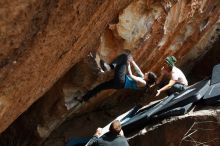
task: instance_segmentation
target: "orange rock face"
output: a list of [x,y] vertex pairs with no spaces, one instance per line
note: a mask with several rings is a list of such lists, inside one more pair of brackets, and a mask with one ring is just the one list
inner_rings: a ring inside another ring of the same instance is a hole
[[[157,1],[151,0],[139,0],[131,2],[131,0],[119,0],[103,1],[99,0],[79,1],[66,1],[62,0],[52,1],[17,1],[13,0],[9,2],[3,0],[1,3],[0,24],[0,104],[0,132],[4,131],[15,119],[32,105],[36,101],[44,95],[40,105],[43,115],[38,113],[42,120],[41,125],[36,128],[40,137],[46,137],[70,115],[73,111],[67,111],[64,102],[70,100],[75,96],[83,95],[86,91],[92,88],[109,76],[101,75],[96,62],[103,59],[109,62],[120,53],[124,49],[130,49],[134,58],[140,66],[143,71],[153,70],[158,73],[162,65],[164,58],[168,55],[175,55],[178,60],[178,65],[185,67],[189,71],[193,65],[192,60],[201,56],[206,52],[207,48],[212,42],[218,34],[215,30],[219,27],[220,5],[220,0],[209,1],[205,0],[180,1],[166,0]],[[97,104],[103,101],[115,92],[108,91],[100,94],[90,103],[83,107],[77,114],[94,109]],[[93,58],[87,56],[92,53]],[[120,96],[120,92],[116,95]]]
[[1,3],[1,16],[0,21],[1,37],[0,44],[1,48],[0,62],[1,66],[0,75],[0,118],[1,116],[0,131],[2,132],[22,113],[33,103],[38,99],[62,76],[75,64],[86,55],[89,51],[94,50],[100,35],[113,18],[118,15],[119,11],[129,4],[130,1],[125,0],[101,1],[92,0],[86,1],[66,1],[62,0],[54,1],[36,1],[38,0],[7,1],[3,0]]

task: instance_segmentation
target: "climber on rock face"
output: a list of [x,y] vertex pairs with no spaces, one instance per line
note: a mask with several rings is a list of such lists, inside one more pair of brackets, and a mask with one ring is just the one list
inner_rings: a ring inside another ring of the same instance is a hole
[[[75,97],[75,100],[81,101],[80,102],[89,100],[92,96],[96,95],[99,92],[103,90],[110,89],[123,89],[121,88],[136,90],[146,89],[150,87],[151,85],[155,84],[157,76],[152,72],[148,72],[144,74],[142,72],[131,56],[130,52],[126,52],[118,56],[111,64],[109,64],[105,63],[107,62],[101,61],[101,66],[104,71],[113,70],[115,71],[114,78],[110,80],[100,84],[93,89],[87,92],[84,96],[80,97]],[[134,68],[137,75],[137,76],[132,73],[131,68],[131,64]]]
[[176,61],[177,61],[175,57],[173,56],[170,56],[166,57],[164,65],[161,70],[161,76],[158,78],[157,83],[158,84],[160,89],[158,90],[156,96],[159,96],[161,92],[166,91],[167,91],[167,94],[170,95],[176,92],[180,92],[184,90],[185,90],[188,85],[188,82],[184,74],[180,69],[175,66]]

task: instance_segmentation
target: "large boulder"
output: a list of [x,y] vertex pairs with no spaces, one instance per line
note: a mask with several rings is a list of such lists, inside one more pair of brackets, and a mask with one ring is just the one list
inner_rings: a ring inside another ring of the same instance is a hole
[[[0,132],[2,132],[20,115],[29,108],[27,112],[23,114],[19,120],[25,123],[34,123],[29,126],[20,128],[28,133],[32,132],[34,136],[44,139],[70,116],[77,116],[95,109],[108,98],[113,97],[109,104],[116,104],[127,101],[123,97],[129,97],[129,92],[110,90],[97,95],[92,101],[76,110],[65,106],[65,102],[71,101],[74,96],[81,96],[98,84],[103,81],[109,79],[111,75],[101,74],[99,66],[99,60],[102,59],[109,62],[125,49],[129,49],[137,62],[143,71],[153,70],[158,74],[166,55],[175,55],[178,60],[177,65],[185,69],[185,73],[191,70],[196,60],[199,60],[207,51],[216,39],[219,33],[220,0],[207,1],[195,0],[189,1],[181,0],[177,1],[173,0],[134,0],[136,1],[118,0],[106,1],[100,0],[78,1],[67,1],[61,0],[51,1],[47,0],[41,1],[33,0],[11,1],[1,0],[0,27],[0,67]],[[15,123],[15,127],[20,127]],[[134,100],[130,100],[131,104]]]
[[196,111],[192,111],[189,113],[185,115],[176,117],[169,118],[162,121],[153,125],[149,125],[138,134],[129,140],[130,145],[135,146],[135,145],[142,146],[149,146],[153,145],[158,146],[173,146],[177,145],[182,146],[205,145],[209,145],[216,146],[220,144],[219,136],[220,126],[220,117],[219,119],[220,113],[219,106],[217,107],[203,107]]

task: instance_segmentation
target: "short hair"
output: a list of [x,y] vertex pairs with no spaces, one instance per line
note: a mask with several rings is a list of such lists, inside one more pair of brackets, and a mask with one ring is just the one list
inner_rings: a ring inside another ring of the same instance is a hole
[[157,79],[157,75],[153,72],[148,72],[148,83],[149,85],[153,85],[156,81]]
[[121,124],[119,120],[116,120],[112,122],[109,128],[109,131],[116,134],[119,134],[121,130]]

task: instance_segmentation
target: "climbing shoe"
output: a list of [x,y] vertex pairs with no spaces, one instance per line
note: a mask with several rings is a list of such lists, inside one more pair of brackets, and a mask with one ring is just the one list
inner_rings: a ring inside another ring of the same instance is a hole
[[106,71],[110,71],[111,69],[110,65],[105,62],[106,61],[100,60],[100,65],[101,69],[105,72]]

